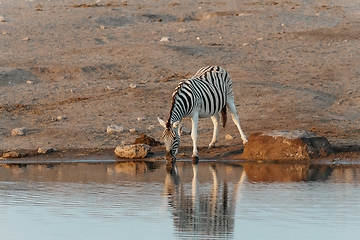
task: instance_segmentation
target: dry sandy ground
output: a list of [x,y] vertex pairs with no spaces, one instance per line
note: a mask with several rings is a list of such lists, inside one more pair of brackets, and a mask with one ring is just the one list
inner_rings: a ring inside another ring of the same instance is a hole
[[[0,14],[6,22],[0,22],[0,148],[2,152],[17,149],[33,150],[47,145],[61,150],[73,149],[88,152],[92,149],[113,149],[123,141],[132,143],[142,132],[160,141],[162,128],[157,122],[158,116],[164,119],[168,118],[172,92],[181,79],[191,77],[199,68],[209,65],[220,65],[228,71],[233,80],[236,105],[242,127],[246,135],[260,131],[286,129],[312,129],[327,137],[333,146],[341,150],[358,151],[360,147],[360,89],[359,85],[360,65],[360,8],[356,0],[293,0],[289,1],[241,0],[196,1],[190,0],[133,0],[129,1],[47,0],[0,0]],[[228,122],[227,127],[221,131],[218,145],[223,146],[210,152],[202,149],[198,155],[213,156],[236,155],[243,148],[240,137],[233,122]],[[210,119],[200,120],[198,146],[205,147],[210,143],[212,132],[212,123]],[[125,127],[125,133],[107,134],[106,129],[111,123]],[[26,136],[11,136],[11,130],[19,127],[26,127],[30,130]],[[182,137],[182,146],[189,148],[191,144],[190,135]],[[233,135],[234,140],[225,140],[225,134]],[[190,130],[190,121],[185,119],[185,127]],[[171,41],[159,41],[164,37],[169,37]],[[55,120],[57,116],[66,116],[63,120]],[[136,84],[137,88],[131,88],[129,84]],[[151,130],[147,129],[151,125],[156,127]],[[134,127],[137,133],[129,132]]]

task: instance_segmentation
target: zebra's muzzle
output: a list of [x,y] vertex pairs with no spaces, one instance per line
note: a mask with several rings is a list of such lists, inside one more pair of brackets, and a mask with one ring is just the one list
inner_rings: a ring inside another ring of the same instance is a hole
[[165,160],[169,162],[175,162],[176,159],[175,156],[174,157],[171,153],[171,151],[167,151],[166,153]]
[[166,154],[165,158],[166,160],[170,160],[173,156],[172,157],[171,151],[167,151]]

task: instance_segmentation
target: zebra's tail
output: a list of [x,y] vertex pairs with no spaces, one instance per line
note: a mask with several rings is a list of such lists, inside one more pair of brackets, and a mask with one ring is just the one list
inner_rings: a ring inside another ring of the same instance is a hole
[[221,113],[223,125],[223,128],[225,128],[227,120],[227,118],[226,105],[222,108]]

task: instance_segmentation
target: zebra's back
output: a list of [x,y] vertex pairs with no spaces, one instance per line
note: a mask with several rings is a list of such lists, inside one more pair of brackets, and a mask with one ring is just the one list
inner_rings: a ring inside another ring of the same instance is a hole
[[200,118],[210,117],[220,112],[225,106],[230,97],[233,99],[232,81],[229,75],[223,68],[216,66],[209,66],[200,69],[191,79],[181,81],[173,94],[173,100],[168,123],[172,122],[181,121],[182,118],[186,117],[190,117],[196,112],[198,113]]
[[195,95],[195,100],[194,104],[197,108],[199,112],[199,117],[209,117],[220,112],[225,106],[226,102],[229,97],[233,98],[232,82],[230,77],[228,73],[222,68],[217,66],[209,66],[200,69],[192,78],[187,81],[192,87],[194,97]]
[[233,88],[232,81],[230,77],[230,76],[226,70],[218,66],[208,66],[200,69],[197,72],[191,79],[199,79],[203,81],[207,81],[208,83],[213,85],[217,87],[220,85],[218,84],[224,84],[227,92],[228,97],[233,97]]

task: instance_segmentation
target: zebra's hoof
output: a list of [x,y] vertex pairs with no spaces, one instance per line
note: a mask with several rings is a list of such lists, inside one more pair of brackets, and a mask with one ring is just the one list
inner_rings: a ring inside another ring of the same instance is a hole
[[198,164],[199,161],[199,157],[197,156],[193,157],[192,158],[192,163],[197,164]]

